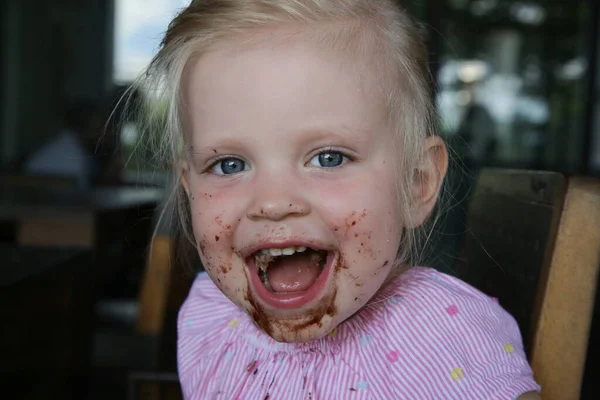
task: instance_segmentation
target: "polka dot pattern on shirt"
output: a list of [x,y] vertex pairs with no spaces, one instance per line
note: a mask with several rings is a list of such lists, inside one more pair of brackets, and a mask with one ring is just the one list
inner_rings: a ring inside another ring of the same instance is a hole
[[[185,400],[197,400],[209,398],[271,399],[282,398],[293,400],[317,399],[440,398],[451,400],[471,400],[484,398],[492,392],[484,377],[493,377],[495,398],[516,398],[522,393],[538,390],[523,351],[521,338],[514,320],[489,298],[460,281],[426,268],[414,268],[390,285],[373,304],[320,339],[306,343],[278,343],[258,329],[247,315],[232,304],[205,275],[198,277],[180,313],[178,328],[178,368]],[[481,370],[481,365],[495,365],[493,370]],[[493,321],[497,325],[491,326],[481,321]],[[523,377],[516,382],[514,376]]]

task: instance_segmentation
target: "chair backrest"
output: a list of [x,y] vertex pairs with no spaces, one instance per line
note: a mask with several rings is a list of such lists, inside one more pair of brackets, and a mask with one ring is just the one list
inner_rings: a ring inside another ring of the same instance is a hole
[[178,236],[172,237],[164,233],[160,233],[152,239],[138,297],[138,315],[136,323],[136,333],[158,337],[159,344],[158,352],[156,361],[161,371],[176,371],[176,361],[177,321],[178,311],[186,298],[197,272],[201,267],[197,251],[186,239]]
[[559,173],[488,169],[481,171],[469,204],[464,238],[455,272],[457,276],[491,296],[498,298],[502,306],[515,317],[523,334],[527,352],[536,380],[542,387],[542,395],[545,400],[566,400],[579,398],[595,296],[600,257],[600,180],[589,178],[567,178]]
[[183,397],[177,374],[172,372],[166,373],[146,372],[131,373],[128,377],[128,391],[127,400],[183,400]]
[[171,278],[171,265],[172,241],[170,237],[166,235],[158,235],[152,238],[138,296],[138,314],[136,324],[136,331],[141,334],[152,335],[159,335],[162,330],[167,303]]

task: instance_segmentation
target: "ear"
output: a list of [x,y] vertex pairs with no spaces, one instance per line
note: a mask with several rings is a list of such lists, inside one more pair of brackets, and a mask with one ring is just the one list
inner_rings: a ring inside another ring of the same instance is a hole
[[182,161],[179,163],[180,167],[180,180],[183,187],[188,197],[189,197],[190,193],[189,184],[189,176],[190,170],[188,161]]
[[426,138],[419,164],[414,172],[412,190],[412,207],[413,219],[410,228],[415,228],[421,225],[431,213],[437,201],[448,166],[448,155],[447,148],[443,140],[438,136],[431,136]]

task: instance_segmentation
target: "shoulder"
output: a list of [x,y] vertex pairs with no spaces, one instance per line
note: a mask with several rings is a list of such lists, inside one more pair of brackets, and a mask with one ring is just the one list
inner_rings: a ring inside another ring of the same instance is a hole
[[185,301],[179,310],[177,326],[178,338],[177,342],[178,352],[178,362],[180,369],[186,370],[219,350],[226,341],[226,335],[221,334],[226,331],[230,324],[241,312],[237,307],[227,299],[213,283],[206,273],[199,273],[195,279]]
[[432,268],[420,267],[413,267],[398,278],[394,285],[395,290],[407,294],[416,294],[420,291],[432,291],[430,290],[440,291],[442,296],[458,297],[467,297],[472,299],[496,301],[493,298],[486,295],[477,289],[461,280],[452,276],[442,273]]
[[[386,291],[383,315],[386,315],[386,335],[393,344],[410,349],[406,356],[420,361],[423,365],[412,364],[430,382],[436,382],[441,390],[455,390],[459,393],[478,393],[485,398],[515,398],[526,392],[539,390],[527,360],[519,328],[514,318],[501,307],[496,300],[458,279],[427,268],[414,268],[397,279]],[[432,380],[431,373],[440,375]]]
[[414,267],[395,281],[389,291],[387,297],[395,298],[394,303],[400,303],[404,306],[391,308],[400,313],[418,310],[418,315],[429,320],[435,320],[447,324],[460,320],[461,316],[477,316],[484,318],[478,321],[485,327],[507,324],[516,329],[519,335],[517,324],[513,317],[502,308],[497,299],[490,297],[468,284],[454,277],[439,272],[430,268]]
[[390,307],[391,316],[405,318],[410,315],[409,323],[427,337],[434,338],[455,347],[463,345],[464,349],[454,349],[462,351],[470,350],[475,358],[477,352],[501,344],[498,356],[509,343],[517,354],[524,356],[521,334],[515,319],[499,304],[498,300],[488,296],[461,280],[428,268],[414,268],[401,277],[395,285],[394,293],[398,307]]
[[193,283],[186,299],[179,310],[178,323],[179,337],[184,338],[189,335],[197,336],[200,333],[215,329],[219,327],[220,323],[226,323],[238,309],[226,298],[214,284],[206,273],[204,272],[198,274]]
[[386,311],[391,318],[407,319],[407,322],[419,328],[426,329],[430,334],[434,335],[441,330],[448,330],[475,329],[493,335],[504,334],[521,338],[519,330],[513,317],[503,309],[496,299],[486,295],[480,291],[457,278],[444,274],[430,268],[415,267],[405,273],[389,286],[381,295],[386,304]]

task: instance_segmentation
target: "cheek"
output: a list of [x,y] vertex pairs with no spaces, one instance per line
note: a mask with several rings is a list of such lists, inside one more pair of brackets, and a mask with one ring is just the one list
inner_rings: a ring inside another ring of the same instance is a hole
[[[210,213],[210,207],[204,207],[205,203],[192,207],[192,212],[196,212],[196,216],[192,220],[194,235],[202,265],[216,286],[229,298],[237,304],[242,304],[237,301],[245,286],[245,277],[242,264],[233,252],[232,239],[233,226],[226,220],[224,214],[217,211]],[[201,212],[196,210],[205,210]]]
[[343,227],[350,217],[350,213],[354,211],[359,213],[365,209],[369,210],[369,218],[385,220],[388,226],[401,224],[400,213],[400,204],[397,192],[397,174],[386,169],[386,165],[382,163],[379,167],[371,167],[363,169],[352,175],[351,179],[337,180],[333,183],[325,181],[310,184],[316,188],[317,197],[313,199],[313,204],[320,204],[319,208],[324,208],[328,215],[334,215],[338,224]]
[[371,300],[385,283],[395,262],[401,234],[393,234],[383,228],[381,220],[375,211],[372,214],[369,208],[359,212],[351,212],[344,221],[344,236],[340,239],[342,252],[343,265],[337,278],[338,292],[338,298],[336,302],[340,310],[340,314],[344,319],[349,317]]
[[364,299],[375,293],[383,283],[389,274],[395,262],[400,243],[402,228],[400,216],[400,206],[397,196],[390,186],[378,185],[364,181],[356,185],[349,185],[344,191],[346,199],[338,199],[337,204],[331,206],[332,210],[338,210],[335,218],[330,221],[340,243],[345,267],[342,271],[341,282],[346,287],[347,295],[352,295],[351,300],[355,299],[360,303]]
[[342,246],[345,260],[348,267],[363,276],[368,273],[378,273],[383,270],[389,269],[389,265],[393,264],[400,242],[400,231],[397,224],[390,222],[386,210],[376,210],[364,209],[360,212],[352,212],[344,219],[340,242]]
[[230,190],[215,187],[208,183],[192,178],[190,186],[190,201],[191,223],[200,258],[205,269],[213,281],[227,297],[234,299],[240,296],[237,295],[242,292],[246,281],[242,262],[234,255],[233,238],[234,232],[241,220],[241,212],[243,205],[240,200],[248,196],[233,195]]
[[393,248],[398,244],[402,225],[400,213],[400,205],[395,190],[395,183],[387,181],[376,183],[371,179],[358,179],[345,185],[338,186],[333,190],[329,188],[322,188],[320,204],[321,213],[328,221],[340,239],[345,241],[352,240],[357,253],[376,260],[379,247],[385,247],[390,242]]
[[233,224],[227,219],[227,215],[222,210],[227,209],[217,205],[216,202],[209,198],[208,195],[200,197],[198,195],[192,194],[190,198],[191,223],[199,254],[206,270],[210,272],[214,271],[225,274],[231,269],[231,239],[233,228]]

